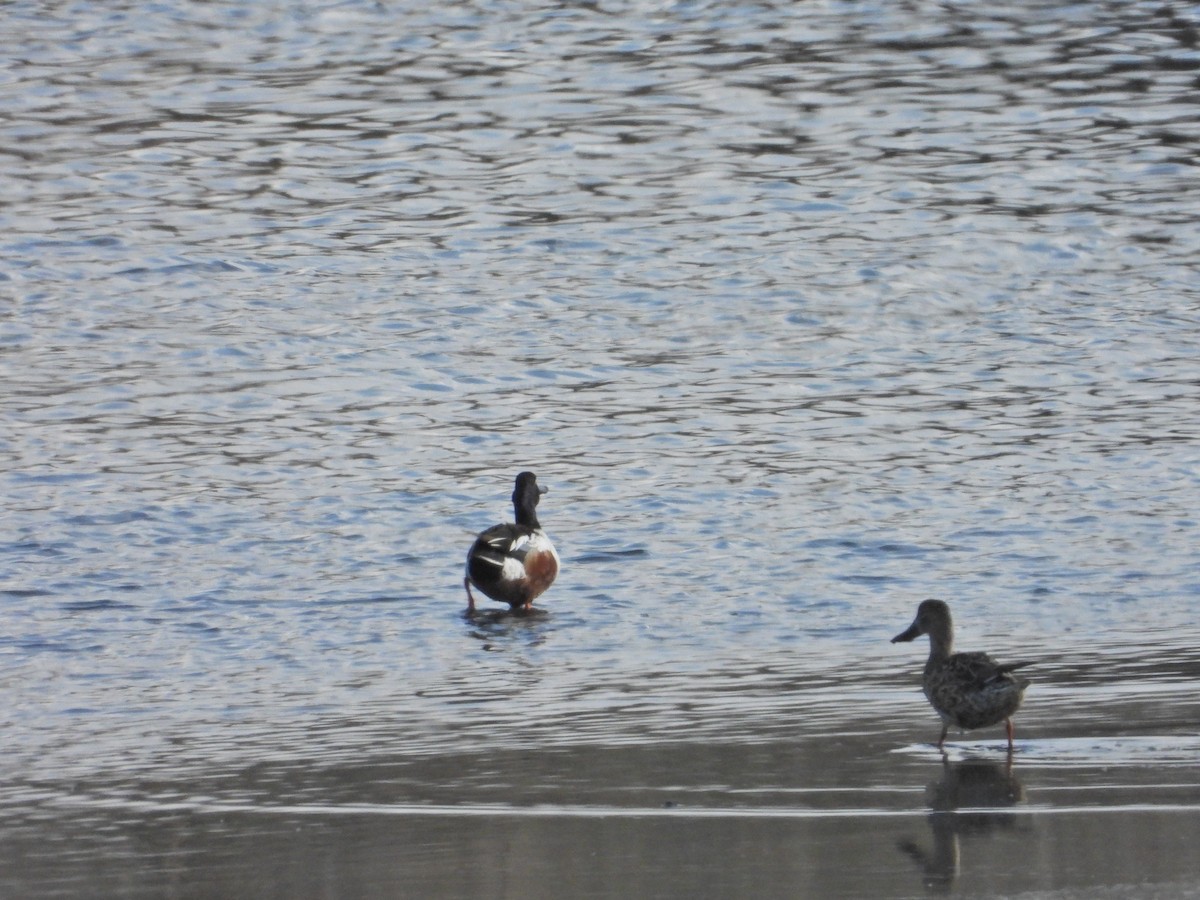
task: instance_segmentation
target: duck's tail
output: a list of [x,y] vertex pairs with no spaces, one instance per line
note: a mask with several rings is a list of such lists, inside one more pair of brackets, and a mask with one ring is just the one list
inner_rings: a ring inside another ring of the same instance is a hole
[[1002,664],[998,666],[999,671],[1004,672],[1011,672],[1021,668],[1037,664],[1040,661],[1034,660],[1027,660],[1014,663]]
[[1012,675],[1013,671],[1037,664],[1038,660],[1026,660],[1008,664],[1002,664],[999,668],[999,676],[1002,677],[1008,676],[1017,685],[1022,692],[1029,686],[1031,682],[1028,678]]
[[1029,679],[1012,675],[1013,671],[1038,663],[1034,660],[1027,660],[1014,663],[998,664],[990,678],[987,679],[987,684],[995,684],[1001,682],[1013,682],[1023,691],[1030,683]]

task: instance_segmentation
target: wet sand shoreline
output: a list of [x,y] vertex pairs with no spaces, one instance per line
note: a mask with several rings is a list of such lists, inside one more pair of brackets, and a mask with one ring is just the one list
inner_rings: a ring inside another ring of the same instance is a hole
[[[375,760],[371,765],[290,769],[288,788],[262,771],[216,774],[189,785],[152,782],[28,789],[23,804],[8,804],[0,851],[10,861],[0,885],[9,896],[97,895],[346,897],[350,896],[595,897],[621,896],[916,897],[945,893],[981,897],[1186,896],[1200,892],[1200,768],[1186,761],[1200,739],[1185,734],[1144,738],[1110,739],[1030,739],[1009,759],[994,740],[951,742],[943,759],[927,744],[891,746],[877,735],[870,740],[811,742],[809,746],[706,747],[682,744],[653,748],[591,747],[527,758],[524,780],[493,769],[495,784],[468,787],[484,758]],[[563,769],[583,772],[572,788],[562,782]],[[621,782],[594,777],[612,771],[625,772]],[[555,755],[566,757],[540,771],[540,781],[538,763]]]

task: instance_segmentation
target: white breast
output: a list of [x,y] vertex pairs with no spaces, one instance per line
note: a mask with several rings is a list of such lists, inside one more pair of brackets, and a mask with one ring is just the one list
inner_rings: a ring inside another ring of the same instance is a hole
[[538,530],[526,539],[528,544],[525,549],[524,553],[548,552],[552,555],[557,563],[559,560],[557,553],[551,541],[544,532]]

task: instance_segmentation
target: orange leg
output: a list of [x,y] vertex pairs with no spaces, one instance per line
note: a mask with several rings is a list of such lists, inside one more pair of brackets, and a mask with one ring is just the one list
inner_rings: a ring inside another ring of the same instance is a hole
[[948,724],[944,724],[940,737],[937,743],[937,749],[942,750],[944,742],[946,738],[948,731]]
[[470,614],[475,612],[475,602],[471,591],[469,578],[465,577],[464,580],[464,587],[465,587],[468,599],[468,606],[467,613]]
[[1011,718],[1005,720],[1005,724],[1008,742],[1008,751],[1011,753],[1014,749],[1014,726]]

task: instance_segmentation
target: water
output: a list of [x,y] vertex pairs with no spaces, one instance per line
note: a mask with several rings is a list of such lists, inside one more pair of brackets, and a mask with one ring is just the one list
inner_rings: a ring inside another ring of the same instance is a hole
[[[1198,22],[1191,7],[1146,3],[509,4],[181,4],[9,3],[0,32],[0,293],[1,411],[0,661],[3,893],[18,896],[924,896],[1186,896],[1200,893],[1197,499],[1200,234],[1194,228]],[[955,738],[946,762],[929,748],[939,725],[916,688],[924,646],[888,645],[927,595],[951,602],[962,648],[1037,660],[1010,767],[999,730]],[[512,475],[528,467],[550,488],[540,511],[565,565],[537,616],[463,618],[462,558],[475,532],[508,516]]]

